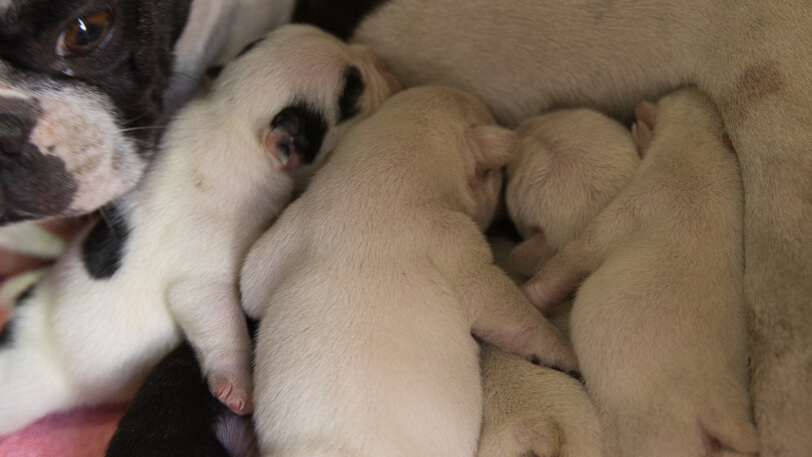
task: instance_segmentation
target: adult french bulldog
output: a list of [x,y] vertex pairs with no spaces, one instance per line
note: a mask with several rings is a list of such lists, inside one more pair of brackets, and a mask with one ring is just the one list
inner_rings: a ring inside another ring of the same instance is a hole
[[[764,456],[812,456],[812,436],[807,429],[812,420],[812,282],[812,179],[812,77],[812,40],[808,31],[812,18],[812,3],[805,0],[714,2],[695,0],[668,1],[524,0],[509,1],[469,0],[372,0],[358,3],[350,0],[301,0],[295,16],[321,25],[374,48],[407,86],[437,82],[461,88],[481,98],[500,121],[513,125],[530,116],[555,107],[587,106],[628,119],[639,100],[655,99],[683,85],[694,84],[709,94],[719,110],[740,161],[744,185],[745,297],[749,312],[754,405]],[[331,11],[353,12],[339,22]]]
[[292,0],[234,0],[227,2],[207,0],[138,1],[118,0],[5,0],[0,3],[0,193],[0,223],[7,223],[21,220],[80,214],[96,210],[133,187],[148,166],[165,109],[165,98],[172,98],[177,103],[191,92],[205,67],[234,56],[246,44],[272,27],[289,21],[292,11]]
[[239,301],[236,279],[244,252],[292,197],[296,167],[303,171],[319,165],[350,125],[376,108],[398,86],[371,51],[360,45],[350,46],[311,26],[293,25],[275,30],[224,69],[209,93],[185,106],[169,126],[160,151],[141,185],[103,211],[104,219],[73,242],[64,256],[22,298],[3,334],[0,356],[0,434],[8,434],[47,413],[78,405],[94,404],[130,397],[149,369],[180,340],[181,330],[194,347],[213,393],[232,410],[243,414],[251,412],[250,343]]
[[510,254],[511,267],[527,277],[534,275],[555,253],[577,237],[606,204],[630,182],[640,162],[638,150],[630,131],[618,122],[592,109],[581,108],[556,111],[527,119],[518,126],[519,147],[506,168],[505,202],[508,214],[524,240]]
[[745,309],[743,301],[742,192],[737,157],[723,142],[723,123],[710,99],[695,89],[685,89],[664,97],[657,105],[641,104],[638,120],[651,128],[636,129],[647,148],[635,178],[587,227],[580,237],[560,250],[523,288],[539,309],[547,309],[577,289],[571,316],[571,335],[587,387],[600,413],[606,456],[662,456],[751,455],[759,453],[758,437],[752,419],[748,387]]
[[481,103],[466,93],[445,87],[423,87],[401,92],[385,102],[377,112],[350,131],[305,191],[252,247],[245,261],[240,281],[244,309],[250,317],[259,319],[254,376],[256,408],[254,415],[259,451],[264,455],[284,456],[315,455],[446,455],[473,456],[476,452],[482,405],[478,346],[471,334],[539,363],[574,371],[577,362],[553,326],[534,310],[517,286],[495,264],[482,231],[493,218],[502,183],[501,167],[510,159],[516,136],[511,131],[493,125],[494,119]]

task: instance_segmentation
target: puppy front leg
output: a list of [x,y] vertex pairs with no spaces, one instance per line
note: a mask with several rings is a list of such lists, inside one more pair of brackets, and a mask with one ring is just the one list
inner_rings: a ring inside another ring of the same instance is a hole
[[496,265],[486,265],[474,276],[472,281],[463,287],[461,303],[473,318],[472,331],[476,336],[497,346],[506,351],[515,353],[533,362],[570,372],[578,369],[574,353],[564,341],[559,331],[536,310],[513,282]]
[[602,264],[607,252],[618,244],[636,227],[637,219],[635,215],[638,211],[632,197],[624,192],[615,198],[590,224],[581,236],[568,244],[543,266],[522,288],[528,298],[540,311],[546,311],[563,301],[579,287],[583,280]]
[[511,268],[525,276],[531,276],[538,272],[555,254],[556,250],[549,245],[543,232],[540,230],[516,246],[511,252],[509,256],[509,260]]
[[220,401],[237,414],[248,414],[252,412],[251,345],[249,333],[239,300],[235,285],[228,282],[217,282],[209,278],[185,279],[169,288],[167,296],[170,310],[194,348],[211,391]]

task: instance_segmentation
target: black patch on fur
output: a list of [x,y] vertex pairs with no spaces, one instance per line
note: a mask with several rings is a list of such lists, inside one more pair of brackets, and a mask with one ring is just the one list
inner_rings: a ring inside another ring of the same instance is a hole
[[125,220],[113,205],[102,211],[104,217],[97,222],[84,241],[82,248],[82,255],[86,270],[94,279],[107,279],[113,276],[118,269],[124,253],[130,230]]
[[349,39],[361,21],[379,7],[387,2],[387,0],[299,0],[293,13],[293,22],[306,23],[315,25],[343,40]]
[[[232,426],[241,424],[248,428],[247,433],[252,433],[250,420],[234,414],[210,393],[191,345],[185,342],[161,361],[148,376],[123,417],[107,448],[106,457],[167,457],[184,456],[207,457],[226,457],[229,453],[217,437],[217,427],[227,422]],[[249,330],[254,336],[257,323],[249,320]]]
[[355,116],[360,110],[359,101],[364,91],[365,87],[360,70],[354,66],[349,66],[345,71],[343,77],[344,82],[342,91],[338,103],[340,113],[338,122],[342,122]]
[[[0,349],[9,346],[13,340],[15,321],[13,315],[12,315],[0,331]],[[15,307],[17,309],[26,304],[31,296],[36,285],[36,283],[29,287],[17,297]]]
[[288,106],[280,111],[271,122],[271,128],[283,128],[294,137],[294,146],[302,161],[307,164],[312,163],[319,151],[328,127],[323,115],[317,110],[305,103],[298,102]]

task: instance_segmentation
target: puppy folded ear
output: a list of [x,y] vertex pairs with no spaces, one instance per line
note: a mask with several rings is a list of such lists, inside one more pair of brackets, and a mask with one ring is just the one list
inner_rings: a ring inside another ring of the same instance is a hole
[[638,147],[638,151],[641,158],[644,157],[651,143],[653,136],[658,114],[658,109],[657,105],[647,101],[639,102],[635,109],[635,115],[637,120],[632,126],[632,135]]
[[471,128],[466,133],[470,140],[472,145],[476,148],[477,165],[477,169],[490,170],[488,169],[500,168],[508,163],[513,156],[518,142],[518,137],[513,131],[496,125],[484,125]]
[[[486,181],[486,177],[490,171],[499,169],[508,163],[512,157],[518,144],[518,136],[512,131],[496,125],[483,125],[467,129],[465,136],[466,142],[469,149],[468,155],[464,159],[469,181],[474,188]],[[473,160],[473,165],[468,161]]]
[[296,150],[295,137],[286,129],[282,127],[272,127],[264,135],[263,143],[266,149],[279,163],[282,170],[290,170],[296,167],[299,163],[299,155]]

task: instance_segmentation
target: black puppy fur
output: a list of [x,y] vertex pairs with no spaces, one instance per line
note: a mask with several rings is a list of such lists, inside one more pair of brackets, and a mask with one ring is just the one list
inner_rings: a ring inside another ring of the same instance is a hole
[[248,455],[253,447],[253,429],[250,419],[233,413],[211,394],[193,350],[188,342],[184,342],[163,359],[153,370],[140,389],[122,419],[106,450],[106,457],[180,456],[189,457],[227,457],[237,455]]

